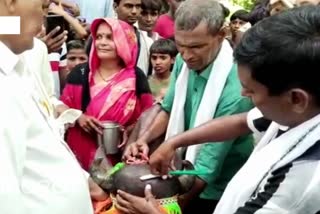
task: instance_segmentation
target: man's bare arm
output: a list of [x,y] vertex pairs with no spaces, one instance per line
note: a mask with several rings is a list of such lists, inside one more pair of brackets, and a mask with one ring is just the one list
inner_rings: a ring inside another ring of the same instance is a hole
[[199,144],[207,142],[218,142],[230,140],[237,138],[237,137],[251,133],[251,131],[247,124],[247,112],[239,114],[217,118],[206,123],[196,128],[187,131],[180,135],[175,136],[168,140],[173,144],[174,148],[184,147],[192,145]]
[[169,114],[163,110],[159,112],[149,129],[147,129],[144,133],[138,140],[142,140],[149,144],[150,143],[159,137],[163,134],[164,134],[167,128],[167,126],[169,122]]

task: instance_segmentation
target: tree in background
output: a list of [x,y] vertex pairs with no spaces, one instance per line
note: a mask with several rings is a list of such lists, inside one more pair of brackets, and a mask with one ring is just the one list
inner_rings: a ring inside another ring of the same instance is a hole
[[254,6],[256,2],[255,0],[231,0],[231,1],[234,5],[238,5],[244,8],[245,10],[250,11],[251,11],[251,10]]

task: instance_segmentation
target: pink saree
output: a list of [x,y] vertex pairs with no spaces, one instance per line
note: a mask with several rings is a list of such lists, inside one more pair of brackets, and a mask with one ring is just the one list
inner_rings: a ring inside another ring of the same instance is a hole
[[[134,123],[146,108],[142,106],[137,97],[136,92],[136,80],[135,67],[138,49],[136,37],[133,28],[126,23],[115,19],[106,18],[104,19],[96,19],[92,24],[91,29],[93,41],[89,62],[90,71],[89,76],[90,95],[91,99],[87,108],[85,114],[96,118],[101,121],[107,120],[116,122],[125,127]],[[125,65],[123,69],[110,78],[108,82],[99,84],[95,84],[93,77],[99,67],[100,63],[95,47],[96,33],[98,26],[103,22],[107,23],[111,29],[118,56],[121,58]],[[67,141],[70,147],[85,170],[88,170],[94,158],[97,148],[96,135],[91,135],[83,131],[78,125],[68,130]],[[70,94],[77,94],[75,87],[69,86],[63,92],[62,99],[70,108],[76,108],[70,102],[73,98]],[[107,156],[112,166],[120,160],[120,155]]]
[[[90,72],[89,77],[91,101],[87,109],[87,114],[101,120],[108,120],[112,119],[124,126],[131,118],[137,99],[135,91],[136,78],[135,75],[135,66],[137,55],[137,41],[132,27],[121,21],[107,18],[105,19],[97,19],[92,24],[91,29],[93,40],[90,58]],[[105,88],[95,84],[92,76],[97,70],[100,64],[100,61],[97,55],[95,45],[97,27],[103,22],[106,22],[111,28],[115,45],[116,47],[118,56],[122,59],[126,67],[122,70],[114,75],[106,85]]]

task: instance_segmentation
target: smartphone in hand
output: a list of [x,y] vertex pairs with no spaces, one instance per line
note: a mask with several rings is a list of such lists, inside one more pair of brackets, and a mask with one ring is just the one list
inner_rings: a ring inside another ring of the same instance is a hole
[[53,37],[54,37],[61,34],[62,33],[66,30],[66,24],[63,16],[57,15],[47,15],[46,18],[46,24],[45,22],[46,30],[46,34],[50,33],[53,30],[57,27],[58,27],[59,25],[60,29]]

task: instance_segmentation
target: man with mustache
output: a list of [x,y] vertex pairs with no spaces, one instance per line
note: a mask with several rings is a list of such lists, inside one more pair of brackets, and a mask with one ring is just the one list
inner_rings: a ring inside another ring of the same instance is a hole
[[[214,0],[203,1],[193,0],[187,0],[181,4],[176,12],[175,25],[175,40],[179,52],[171,76],[169,88],[164,98],[161,111],[147,131],[134,143],[128,146],[124,154],[124,158],[136,157],[140,151],[148,155],[148,144],[158,137],[166,133],[167,138],[202,124],[210,119],[248,111],[252,106],[250,101],[242,97],[240,93],[241,87],[237,74],[236,66],[233,62],[233,50],[225,39],[225,34],[223,29],[224,15],[222,6]],[[206,144],[202,146],[189,147],[183,157],[193,163],[196,169],[208,171],[208,175],[199,175],[193,189],[187,194],[180,198],[180,204],[185,208],[184,213],[196,213],[200,206],[203,213],[212,214],[228,182],[245,162],[253,149],[252,137],[247,135],[225,143],[211,144]]]

